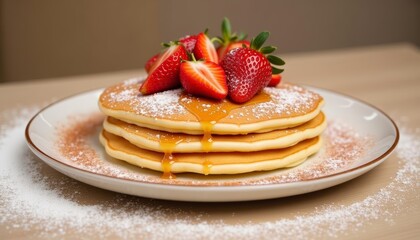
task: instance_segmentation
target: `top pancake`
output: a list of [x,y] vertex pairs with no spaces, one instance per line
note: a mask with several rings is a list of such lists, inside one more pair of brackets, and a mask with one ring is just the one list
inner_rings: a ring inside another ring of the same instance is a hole
[[244,134],[256,132],[265,132],[277,129],[289,128],[306,122],[318,115],[323,104],[323,100],[321,96],[302,87],[290,84],[282,84],[276,88],[267,87],[258,95],[248,102],[241,105],[232,103],[227,99],[218,102],[185,94],[181,89],[176,89],[145,96],[138,91],[142,79],[138,80],[129,80],[107,88],[101,95],[99,99],[99,108],[107,115],[136,125],[153,129],[171,132],[181,132],[189,134],[204,134],[207,128],[211,128],[211,133],[218,134]]

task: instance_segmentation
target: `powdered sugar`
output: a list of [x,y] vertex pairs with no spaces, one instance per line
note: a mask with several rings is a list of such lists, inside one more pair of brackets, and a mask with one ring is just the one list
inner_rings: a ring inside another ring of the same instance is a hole
[[[420,129],[401,128],[400,143],[395,152],[400,161],[394,176],[387,185],[355,202],[342,205],[326,202],[324,206],[315,209],[308,213],[297,213],[289,217],[280,211],[276,219],[267,219],[260,222],[247,222],[236,224],[229,224],[230,217],[226,216],[217,221],[207,221],[208,214],[217,215],[217,211],[212,212],[209,204],[197,204],[195,208],[188,204],[172,208],[175,204],[117,194],[113,194],[111,198],[101,198],[100,190],[85,186],[60,174],[43,174],[49,171],[55,173],[30,153],[24,143],[23,132],[26,122],[33,110],[24,109],[11,121],[13,125],[2,122],[0,134],[0,204],[0,224],[9,230],[11,234],[17,231],[30,232],[34,237],[49,238],[67,237],[72,238],[102,238],[107,237],[161,239],[179,238],[186,239],[230,239],[269,238],[309,238],[315,235],[319,237],[335,237],[347,232],[363,228],[377,219],[384,219],[391,222],[395,216],[403,212],[406,204],[405,194],[414,191],[418,191],[419,184],[420,136]],[[241,213],[241,208],[223,208],[224,205],[213,205],[217,209],[222,209],[236,215]],[[264,209],[274,205],[264,201],[248,204]],[[98,200],[94,202],[83,202],[80,195],[91,195]]]
[[124,81],[123,82],[124,85],[127,86],[133,85],[137,85],[144,81],[145,79],[144,75],[143,77],[137,77],[128,79]]
[[130,106],[133,111],[137,114],[142,115],[149,117],[156,118],[160,118],[165,116],[177,114],[178,115],[182,114],[186,114],[187,112],[182,106],[178,104],[179,97],[181,89],[170,90],[146,96],[141,96],[137,88],[135,88],[131,85],[125,83],[116,87],[117,91],[112,91],[107,95],[103,95],[102,98],[107,103],[107,107],[118,109],[122,106]]
[[[170,119],[179,121],[183,117],[191,115],[189,112],[181,103],[187,101],[182,89],[169,90],[145,96],[140,94],[138,90],[140,80],[132,79],[110,87],[106,89],[100,98],[101,105],[108,109],[130,112],[149,118],[159,118]],[[323,97],[300,86],[285,83],[276,88],[265,88],[264,91],[270,96],[266,101],[246,106],[242,106],[240,111],[234,111],[226,118],[237,120],[242,119],[244,123],[254,122],[258,122],[265,119],[275,119],[298,116],[304,115],[315,110],[318,106]],[[206,104],[202,106],[204,112],[209,106]],[[226,121],[221,118],[221,122]],[[190,119],[195,121],[195,118]]]
[[182,106],[178,104],[179,99],[179,95],[182,89],[178,89],[174,90],[170,90],[157,94],[150,95],[145,97],[141,100],[141,105],[137,107],[138,113],[144,115],[149,115],[149,113],[151,117],[160,117],[169,115],[180,114],[184,114],[187,112]]
[[258,118],[268,115],[275,114],[295,115],[299,114],[303,112],[310,112],[315,104],[315,103],[319,101],[321,97],[319,95],[305,89],[301,87],[292,85],[286,88],[267,88],[263,89],[272,97],[272,101],[260,104],[251,111],[253,115]]

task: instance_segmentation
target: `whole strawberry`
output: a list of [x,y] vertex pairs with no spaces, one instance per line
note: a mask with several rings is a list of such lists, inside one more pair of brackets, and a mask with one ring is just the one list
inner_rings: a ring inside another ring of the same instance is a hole
[[240,48],[236,48],[228,52],[221,63],[221,65],[225,72],[228,88],[228,95],[233,102],[239,103],[243,103],[248,101],[270,83],[272,74],[280,74],[283,70],[271,66],[271,64],[278,65],[284,65],[284,61],[277,57],[272,55],[265,55],[273,52],[277,49],[272,46],[261,47],[269,36],[269,32],[262,32],[255,38],[251,40],[250,48],[244,47]]
[[279,74],[273,74],[270,81],[268,85],[268,87],[274,87],[278,85],[278,83],[279,85],[282,79],[282,76]]

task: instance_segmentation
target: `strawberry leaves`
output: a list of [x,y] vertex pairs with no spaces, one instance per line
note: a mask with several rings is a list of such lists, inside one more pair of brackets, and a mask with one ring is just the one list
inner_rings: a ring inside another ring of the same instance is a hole
[[270,34],[269,32],[261,32],[261,33],[251,40],[250,48],[258,51],[267,56],[266,56],[272,67],[272,74],[278,74],[282,73],[285,69],[281,69],[277,66],[282,66],[286,63],[280,58],[274,55],[266,55],[273,53],[277,48],[273,46],[263,46],[265,42],[268,38]]
[[264,54],[269,54],[274,52],[277,48],[273,46],[267,46],[260,48],[260,52]]
[[226,46],[234,42],[238,42],[242,41],[246,39],[247,35],[243,33],[239,33],[239,34],[235,32],[232,33],[231,26],[229,19],[225,17],[222,22],[221,27],[222,37],[217,37],[211,40],[213,40],[219,42],[222,46]]
[[267,58],[272,65],[272,70],[272,74],[279,74],[283,72],[284,70],[285,69],[280,69],[276,67],[273,66],[274,65],[283,66],[285,63],[282,59],[276,56],[272,55],[268,55]]
[[230,21],[225,17],[223,21],[222,22],[222,27],[221,25],[222,33],[222,34],[224,42],[226,42],[230,41],[231,37],[232,37],[231,26]]
[[269,32],[261,32],[261,33],[251,40],[251,45],[250,47],[255,50],[260,51],[260,50],[262,46],[268,38],[269,36]]
[[213,42],[217,42],[220,44],[219,45],[216,50],[218,55],[219,61],[219,63],[221,63],[223,59],[229,51],[235,48],[242,47],[249,47],[250,44],[249,41],[245,40],[247,36],[246,34],[242,33],[237,34],[236,32],[232,32],[231,25],[229,19],[225,18],[223,19],[221,27],[222,37],[217,37],[212,39]]

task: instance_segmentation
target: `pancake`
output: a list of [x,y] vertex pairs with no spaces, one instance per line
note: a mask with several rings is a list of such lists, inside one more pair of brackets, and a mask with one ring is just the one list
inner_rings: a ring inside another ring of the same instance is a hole
[[302,141],[295,145],[287,148],[250,152],[245,155],[241,152],[209,153],[179,153],[173,154],[171,159],[167,159],[163,153],[142,149],[132,144],[123,138],[103,130],[100,136],[100,141],[104,146],[107,154],[117,159],[122,160],[134,165],[162,172],[166,174],[185,172],[190,172],[204,174],[236,174],[249,172],[270,170],[294,166],[304,161],[306,158],[315,153],[321,148],[322,143],[322,139],[318,137],[313,138]]
[[107,88],[101,95],[99,99],[99,107],[104,114],[139,126],[169,132],[177,132],[198,135],[202,135],[207,133],[225,135],[244,134],[269,131],[293,127],[304,123],[316,117],[320,112],[324,102],[321,96],[302,87],[290,84],[282,84],[277,87],[265,87],[263,91],[248,102],[241,105],[232,103],[227,99],[218,102],[185,94],[181,89],[176,89],[145,96],[139,93],[139,82],[130,80]]
[[226,99],[218,101],[198,97],[187,94],[181,89],[170,90],[145,96],[138,91],[142,78],[123,82],[105,89],[99,99],[99,108],[107,117],[103,124],[104,128],[100,135],[100,140],[108,155],[137,166],[163,172],[162,178],[174,178],[173,173],[188,172],[203,174],[235,174],[284,168],[297,166],[321,148],[322,142],[320,135],[326,127],[326,119],[321,111],[324,101],[321,96],[300,86],[284,83],[276,87],[266,87],[249,101],[243,104],[236,104]]
[[[171,151],[172,153],[181,152],[187,153],[190,152],[230,152],[234,151],[247,152],[283,148],[288,147],[306,139],[315,137],[321,134],[326,127],[326,120],[324,115],[321,111],[314,119],[293,128],[276,130],[264,133],[252,133],[245,135],[212,135],[212,140],[211,147],[204,149],[202,142],[202,135],[190,135],[182,133],[172,133],[141,127],[110,117],[105,120],[103,126],[107,132],[123,137],[131,143],[141,148],[161,152],[166,152]],[[170,142],[173,149],[167,149]]]

